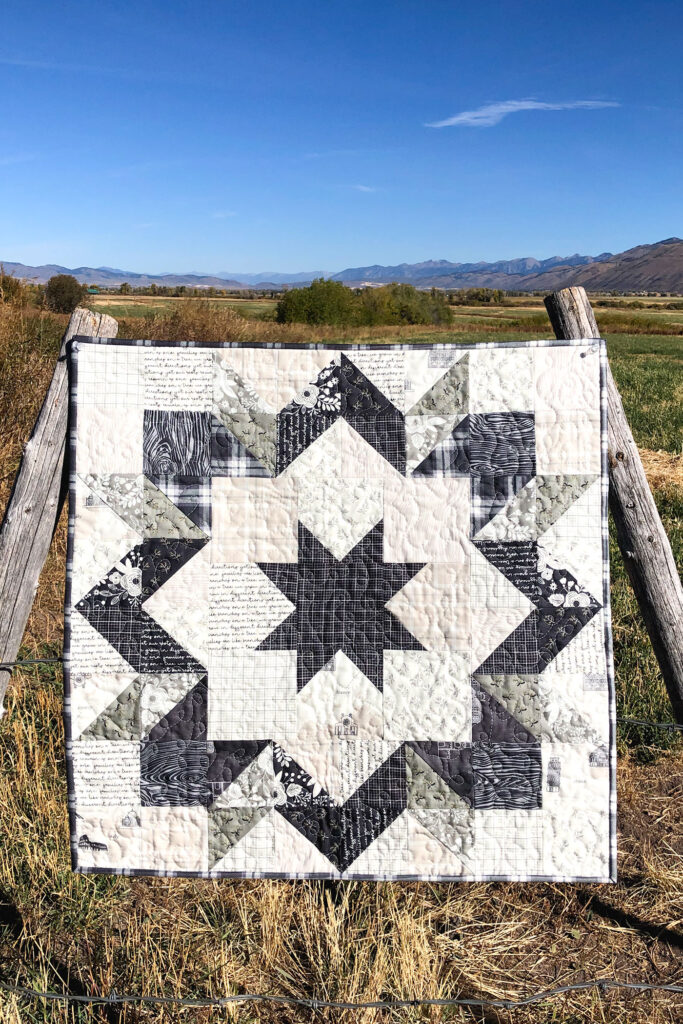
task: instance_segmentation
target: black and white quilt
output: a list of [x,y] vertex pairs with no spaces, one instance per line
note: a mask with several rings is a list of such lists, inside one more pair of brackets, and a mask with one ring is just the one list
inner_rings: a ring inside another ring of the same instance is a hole
[[70,499],[66,666],[67,757],[73,866],[79,871],[174,875],[412,879],[575,879],[607,882],[615,878],[614,714],[607,557],[605,349],[601,341],[508,343],[482,345],[244,346],[76,338],[71,347]]

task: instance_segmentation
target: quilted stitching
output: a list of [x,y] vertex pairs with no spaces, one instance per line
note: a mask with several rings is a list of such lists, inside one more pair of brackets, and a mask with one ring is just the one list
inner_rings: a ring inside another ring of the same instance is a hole
[[[77,339],[71,350],[73,416],[66,701],[73,861],[78,871],[401,878],[614,878],[613,705],[606,556],[604,452],[604,347],[591,342],[474,346],[389,346],[346,349],[179,345]],[[106,374],[127,385],[107,392]]]

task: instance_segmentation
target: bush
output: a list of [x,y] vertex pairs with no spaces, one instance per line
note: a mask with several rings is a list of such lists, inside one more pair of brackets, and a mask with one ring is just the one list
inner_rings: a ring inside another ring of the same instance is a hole
[[376,289],[367,289],[357,294],[359,312],[358,323],[364,326],[382,325],[423,324],[442,325],[452,323],[452,312],[443,293],[434,288],[430,292],[418,291],[413,285],[392,283]]
[[315,325],[358,326],[417,324],[447,324],[452,322],[452,313],[443,293],[433,288],[430,292],[419,291],[411,285],[394,283],[380,287],[353,291],[340,282],[322,279],[314,280],[311,286],[289,290],[278,303],[275,317],[279,323],[306,323]]
[[340,282],[321,278],[313,281],[309,287],[293,289],[286,292],[278,303],[276,311],[276,320],[280,323],[307,323],[316,325],[327,324],[337,326],[347,326],[356,322],[355,298],[354,293]]
[[85,294],[85,288],[71,275],[60,274],[51,277],[47,283],[45,291],[45,301],[48,308],[55,312],[64,313],[71,313],[82,300]]
[[25,301],[27,291],[26,286],[24,281],[5,272],[3,267],[0,264],[0,302],[14,303],[19,304]]
[[486,304],[501,305],[505,303],[506,296],[513,293],[507,293],[500,289],[493,289],[485,287],[475,287],[467,289],[461,289],[451,293],[450,298],[453,303],[457,305],[479,305]]

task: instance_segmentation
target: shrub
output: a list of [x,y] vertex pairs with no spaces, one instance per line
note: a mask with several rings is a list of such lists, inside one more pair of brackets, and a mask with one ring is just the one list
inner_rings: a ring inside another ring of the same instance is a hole
[[307,323],[316,325],[325,324],[337,326],[348,326],[356,321],[355,294],[340,282],[321,278],[313,281],[309,287],[288,290],[279,302],[276,311],[276,320],[280,323]]
[[487,304],[500,305],[504,304],[506,299],[507,293],[500,289],[493,289],[485,287],[474,287],[467,289],[460,289],[451,294],[450,298],[453,303],[457,305],[478,305]]
[[433,288],[430,292],[419,291],[411,285],[394,283],[377,288],[352,291],[340,282],[320,278],[307,287],[292,289],[282,297],[277,306],[276,318],[279,323],[306,323],[316,325],[349,326],[401,325],[406,324],[447,324],[452,322],[452,313],[443,293]]
[[27,289],[24,281],[9,274],[4,271],[4,267],[0,266],[0,302],[4,302],[20,304],[26,299],[26,295]]
[[85,288],[71,275],[62,274],[51,277],[47,283],[45,291],[45,301],[48,308],[55,312],[64,313],[71,313],[82,300],[85,294]]
[[376,289],[367,289],[357,294],[359,315],[357,323],[366,326],[384,324],[391,325],[414,324],[448,324],[452,322],[452,312],[443,293],[434,288],[430,292],[418,291],[413,285],[392,283]]

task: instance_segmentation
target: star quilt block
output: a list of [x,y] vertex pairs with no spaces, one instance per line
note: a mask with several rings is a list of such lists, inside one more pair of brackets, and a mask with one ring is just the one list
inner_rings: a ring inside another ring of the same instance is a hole
[[70,503],[66,609],[65,708],[72,863],[77,871],[169,875],[460,880],[488,879],[609,881],[615,878],[614,698],[607,556],[605,347],[602,341],[363,346],[175,343],[77,338],[70,345]]

